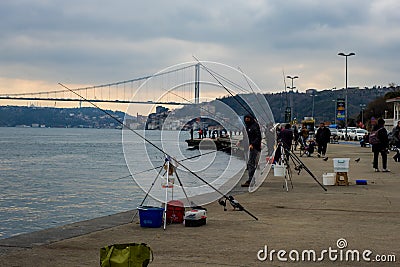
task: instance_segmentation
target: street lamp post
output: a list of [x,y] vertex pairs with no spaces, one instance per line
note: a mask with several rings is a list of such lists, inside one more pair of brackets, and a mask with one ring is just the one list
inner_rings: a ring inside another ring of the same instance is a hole
[[294,114],[293,99],[293,90],[297,87],[294,87],[293,82],[293,80],[299,78],[298,76],[288,76],[285,78],[291,79],[291,87],[287,86],[288,89],[291,89],[290,100],[291,114]]
[[334,99],[332,100],[334,104],[334,123],[336,126],[336,107],[337,109],[336,104],[336,100]]
[[347,58],[350,56],[352,56],[356,54],[352,52],[347,54],[341,52],[337,54],[340,56],[344,56],[345,58],[345,87],[346,85],[345,92],[345,137],[346,141],[348,138],[348,134],[347,130],[348,124],[348,84],[348,80],[347,69],[348,69]]
[[314,100],[315,96],[319,96],[315,94],[315,92],[311,95],[312,97],[312,117],[315,121],[314,114],[314,103],[315,101]]
[[361,112],[361,121],[362,125],[364,125],[363,112],[364,108],[365,110],[366,105],[364,104],[360,104]]

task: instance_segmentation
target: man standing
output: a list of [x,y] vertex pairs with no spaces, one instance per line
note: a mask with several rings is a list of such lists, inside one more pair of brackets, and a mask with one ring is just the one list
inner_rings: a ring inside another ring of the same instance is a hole
[[397,149],[398,148],[399,150],[400,146],[400,121],[398,121],[396,127],[393,128],[392,133],[393,142]]
[[322,156],[325,156],[327,148],[327,144],[329,143],[331,134],[329,128],[327,128],[323,122],[321,122],[316,134],[316,140],[318,147],[318,157]]
[[247,164],[248,174],[248,180],[240,186],[245,187],[249,187],[254,175],[255,171],[257,167],[257,161],[258,155],[261,151],[261,143],[262,139],[261,132],[259,125],[251,115],[247,115],[244,117],[245,129],[247,134],[248,144],[248,148],[244,147],[245,151],[243,152],[247,153],[246,149],[248,149],[249,155]]
[[[292,146],[293,138],[293,133],[291,129],[291,125],[290,124],[286,124],[285,127],[280,133],[278,137],[278,141],[282,142],[283,147],[285,151],[286,160],[288,161],[289,159],[289,154]],[[280,152],[281,151],[277,149],[276,153],[280,154]],[[282,155],[279,155],[279,156],[280,157]]]
[[[372,151],[374,154],[373,163],[373,167],[375,172],[379,172],[380,171],[378,167],[378,158],[380,153],[382,158],[383,172],[389,172],[391,171],[387,169],[387,157],[389,145],[388,135],[386,130],[384,127],[385,122],[381,117],[379,120],[378,118],[378,123],[373,129],[370,136],[370,142],[372,146]],[[378,140],[375,142],[371,136],[374,136],[375,134]]]
[[396,162],[400,162],[400,121],[398,121],[397,124],[397,126],[393,128],[392,133],[393,142],[395,146],[395,149],[396,153],[393,157],[393,158]]

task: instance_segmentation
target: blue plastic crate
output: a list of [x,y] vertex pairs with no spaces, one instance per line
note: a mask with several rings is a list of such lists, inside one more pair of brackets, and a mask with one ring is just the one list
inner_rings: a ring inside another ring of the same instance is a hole
[[163,213],[164,209],[159,207],[141,206],[142,207],[138,207],[140,220],[140,226],[143,227],[157,228],[161,227],[163,220]]

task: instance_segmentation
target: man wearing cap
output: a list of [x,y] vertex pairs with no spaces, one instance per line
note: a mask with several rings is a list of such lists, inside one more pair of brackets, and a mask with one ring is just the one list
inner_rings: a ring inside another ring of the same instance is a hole
[[[249,156],[247,164],[248,174],[248,178],[246,182],[242,184],[242,187],[249,187],[254,175],[255,171],[257,167],[257,160],[258,156],[261,151],[261,139],[262,141],[261,131],[259,125],[251,115],[246,115],[244,118],[245,128],[247,136],[248,142],[248,150]],[[245,151],[243,152],[247,153],[246,148],[244,146]]]

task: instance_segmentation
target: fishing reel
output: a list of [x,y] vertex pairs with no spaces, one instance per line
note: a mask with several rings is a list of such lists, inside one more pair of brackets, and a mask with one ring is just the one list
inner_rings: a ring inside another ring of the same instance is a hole
[[240,211],[244,209],[242,205],[236,200],[232,197],[234,196],[229,196],[228,198],[230,203],[234,209],[234,210],[238,209]]
[[302,169],[303,169],[303,165],[297,165],[297,167],[296,165],[294,169],[298,172],[298,174],[299,176]]
[[222,198],[218,200],[218,203],[222,206],[224,207],[224,211],[227,211],[226,206],[226,202],[229,201],[229,202],[234,209],[234,210],[238,210],[240,211],[244,210],[244,208],[238,201],[233,198],[233,196],[229,196],[228,198]]
[[226,199],[222,198],[218,200],[218,203],[222,206],[223,206],[224,211],[227,211],[226,206]]

